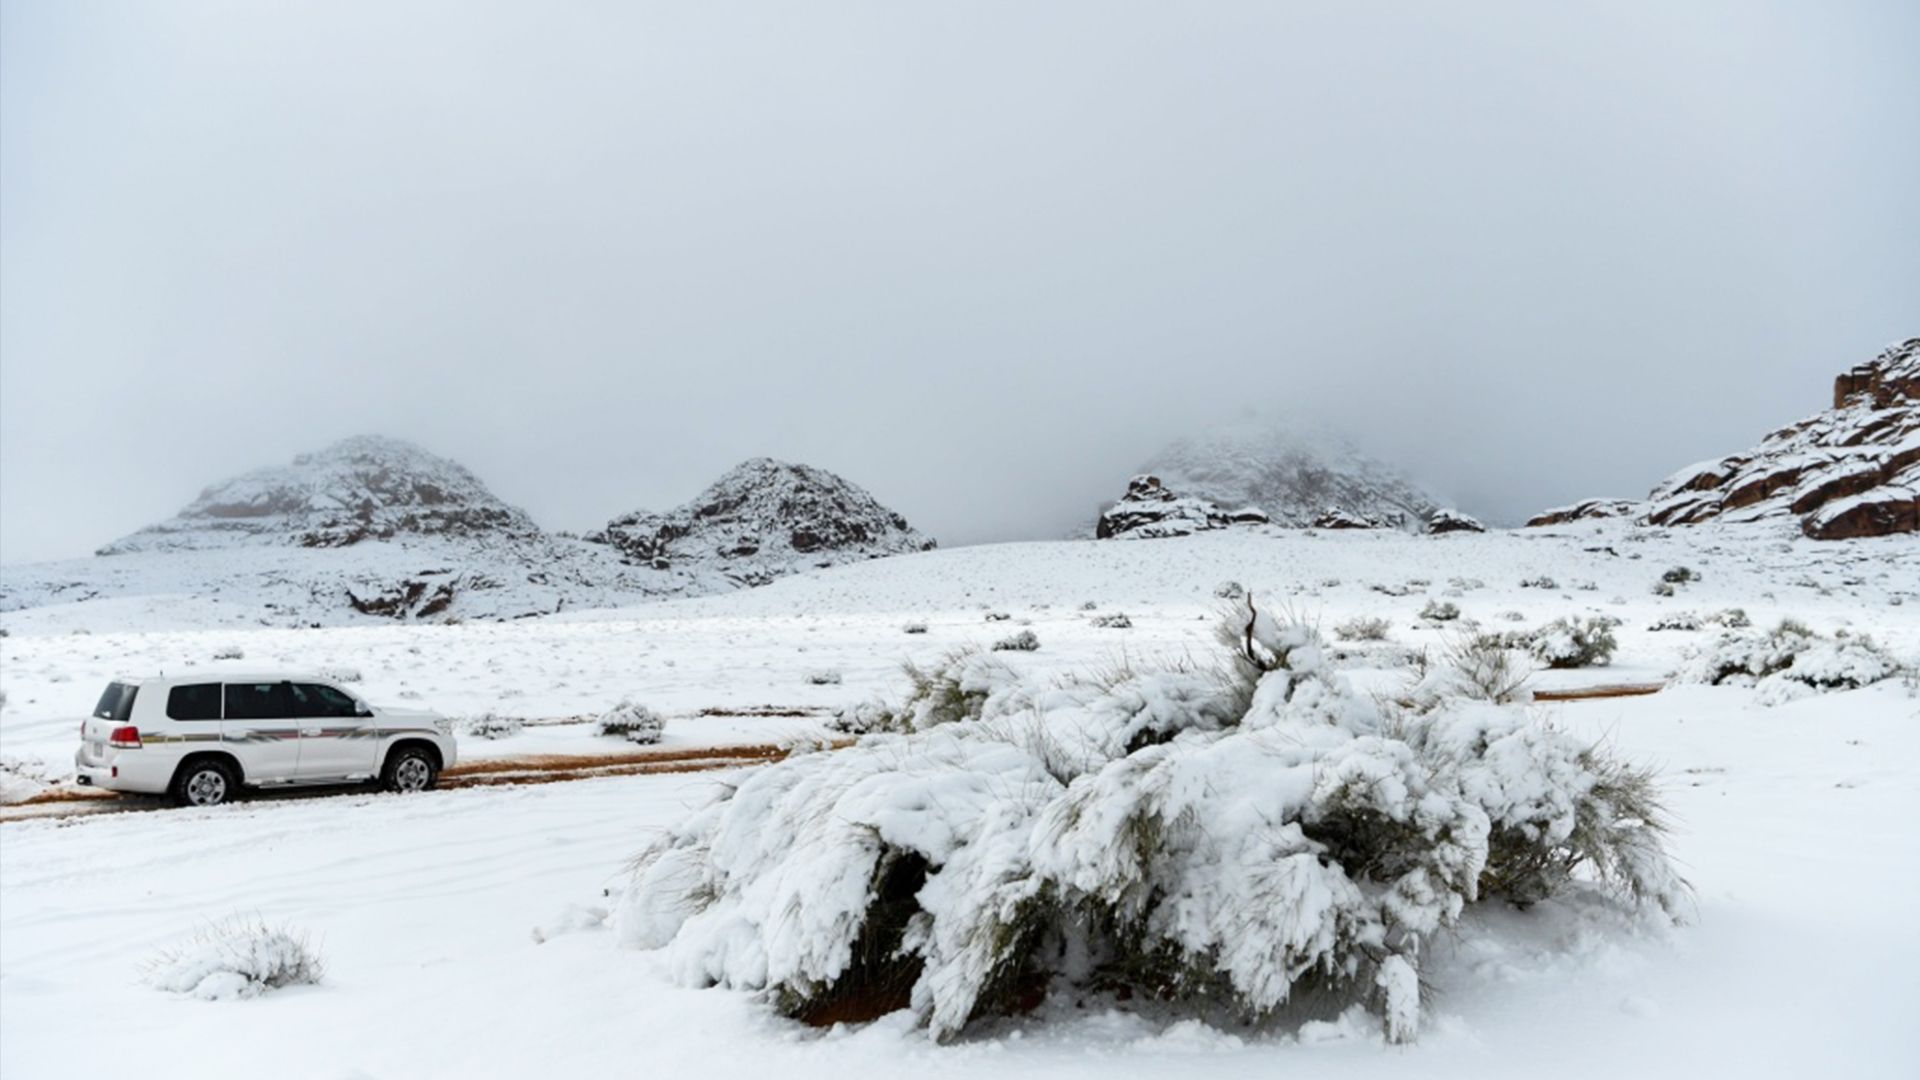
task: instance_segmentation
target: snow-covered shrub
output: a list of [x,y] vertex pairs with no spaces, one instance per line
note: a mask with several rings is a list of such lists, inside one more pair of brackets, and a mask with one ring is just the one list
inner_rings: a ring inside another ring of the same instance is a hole
[[1124,613],[1109,613],[1093,617],[1090,621],[1090,625],[1097,628],[1118,629],[1129,629],[1133,625],[1129,617]]
[[1585,618],[1560,618],[1533,632],[1530,650],[1534,658],[1549,667],[1559,669],[1603,666],[1609,663],[1618,645],[1612,631],[1619,621],[1605,616]]
[[[1215,587],[1213,594],[1216,598],[1230,600],[1240,599],[1247,592],[1241,583],[1229,580],[1222,582]],[[1333,587],[1340,583],[1335,579],[1321,582],[1324,587]]]
[[1039,649],[1040,643],[1038,637],[1030,630],[1024,630],[1018,633],[995,642],[992,646],[993,651],[1035,651]]
[[524,726],[524,721],[518,717],[504,715],[490,710],[465,719],[458,726],[459,733],[472,737],[491,740],[510,737],[520,734]]
[[1648,628],[1651,631],[1698,631],[1701,627],[1703,621],[1693,612],[1677,612],[1658,617]]
[[[1225,669],[1122,670],[1099,679],[987,679],[959,721],[865,737],[847,750],[793,757],[751,773],[641,853],[615,918],[626,945],[658,949],[681,982],[761,991],[782,1013],[816,1022],[859,1021],[907,1007],[940,1039],[1055,990],[1142,998],[1195,1014],[1272,1018],[1298,997],[1360,1001],[1382,1018],[1390,1040],[1411,1040],[1420,1020],[1419,966],[1430,942],[1482,898],[1532,904],[1569,890],[1604,890],[1644,912],[1677,916],[1687,889],[1669,864],[1652,779],[1514,707],[1448,697],[1419,712],[1379,705],[1328,668],[1315,631],[1242,605],[1223,630]],[[936,680],[964,695],[980,658],[954,657]]]
[[1738,629],[1750,627],[1751,621],[1744,609],[1735,607],[1726,609],[1709,616],[1708,620],[1729,629]]
[[1684,566],[1674,566],[1663,572],[1660,580],[1668,584],[1679,585],[1699,580],[1699,576],[1691,568]]
[[1453,621],[1460,617],[1460,610],[1457,605],[1449,601],[1429,600],[1419,613],[1420,618],[1430,621]]
[[1534,670],[1525,650],[1531,640],[1522,635],[1501,634],[1480,634],[1453,638],[1443,648],[1437,662],[1420,664],[1400,700],[1403,706],[1417,712],[1427,712],[1452,699],[1467,699],[1502,705],[1528,702],[1532,696],[1526,685]]
[[919,621],[905,623],[902,629],[905,634],[914,635],[926,634],[928,631],[928,623]]
[[358,668],[343,666],[332,666],[319,669],[318,673],[321,677],[332,681],[344,683],[358,683],[363,681],[363,674]]
[[234,660],[243,659],[245,655],[244,650],[237,644],[230,643],[215,648],[212,654],[212,660]]
[[147,963],[144,973],[149,986],[208,1000],[229,1000],[255,997],[269,990],[300,984],[317,984],[323,976],[324,965],[305,935],[288,927],[270,927],[257,917],[236,915],[203,927],[187,940],[162,951]]
[[829,669],[820,669],[808,672],[805,676],[805,681],[811,685],[839,685],[843,682],[840,671]]
[[1549,590],[1559,589],[1557,581],[1548,575],[1541,575],[1536,577],[1522,580],[1519,584],[1521,588],[1533,588]]
[[1712,643],[1691,652],[1675,674],[1679,681],[1756,686],[1763,704],[1775,704],[1817,691],[1858,688],[1900,674],[1903,666],[1869,636],[1838,634],[1829,639],[1796,620],[1784,619],[1770,631],[1729,630]]
[[991,611],[985,614],[985,621],[990,622],[1002,622],[1011,620],[1011,614],[1005,612]]
[[1664,597],[1671,597],[1675,595],[1675,587],[1670,583],[1663,580],[1654,582],[1650,590],[1653,595]]
[[661,742],[664,732],[666,720],[647,706],[624,700],[599,717],[595,725],[596,735],[622,738],[637,744],[647,745]]
[[1084,612],[1089,612],[1097,610],[1098,605],[1095,601],[1087,600],[1080,605],[1080,610]]
[[1383,641],[1389,637],[1390,623],[1385,618],[1364,616],[1356,616],[1334,626],[1334,633],[1340,640],[1355,641]]
[[865,701],[839,708],[825,724],[829,729],[843,733],[858,736],[880,731],[901,731],[906,729],[901,726],[902,714],[878,701]]

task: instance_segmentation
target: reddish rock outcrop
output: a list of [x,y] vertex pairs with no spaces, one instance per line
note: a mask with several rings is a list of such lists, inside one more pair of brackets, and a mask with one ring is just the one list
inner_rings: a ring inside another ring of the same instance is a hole
[[1855,367],[1835,378],[1832,408],[1773,432],[1752,449],[1682,469],[1655,488],[1644,505],[1595,500],[1539,515],[1528,525],[1551,525],[1593,516],[1616,516],[1611,507],[1652,525],[1684,525],[1716,520],[1734,522],[1797,518],[1805,535],[1824,540],[1920,532],[1920,337],[1887,348],[1872,361]]

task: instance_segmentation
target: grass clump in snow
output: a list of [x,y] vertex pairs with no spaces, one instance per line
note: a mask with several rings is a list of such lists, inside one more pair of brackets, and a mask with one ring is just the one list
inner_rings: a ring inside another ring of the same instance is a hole
[[1388,639],[1390,630],[1390,623],[1384,618],[1368,616],[1356,616],[1337,624],[1334,628],[1335,637],[1345,641],[1384,641]]
[[1090,625],[1096,628],[1117,629],[1130,629],[1133,625],[1128,615],[1118,612],[1097,615],[1090,619]]
[[235,915],[202,927],[190,938],[157,954],[144,968],[145,981],[155,988],[209,1000],[233,1000],[255,997],[267,991],[294,985],[320,983],[325,965],[305,934],[288,927],[271,927],[255,916]]
[[1530,648],[1534,658],[1552,669],[1567,669],[1608,665],[1618,645],[1612,631],[1619,621],[1604,615],[1586,618],[1562,618],[1549,623],[1533,632]]
[[522,718],[500,714],[491,710],[482,713],[462,720],[459,725],[460,733],[470,737],[491,740],[511,737],[520,734],[524,726]]
[[1040,647],[1040,642],[1036,634],[1031,630],[1023,630],[1018,633],[995,642],[992,647],[992,651],[1013,651],[1028,652],[1037,651]]
[[1461,614],[1459,607],[1450,601],[1429,600],[1423,607],[1419,613],[1419,617],[1424,620],[1438,622],[1453,621],[1459,619]]
[[642,853],[616,919],[624,943],[666,950],[669,967],[690,983],[761,991],[781,1012],[817,1023],[866,1020],[905,1007],[939,1039],[1060,992],[1140,999],[1196,1016],[1285,1022],[1302,999],[1363,1004],[1396,1043],[1413,1039],[1421,1022],[1420,962],[1471,905],[1495,899],[1531,906],[1577,890],[1663,918],[1678,917],[1688,889],[1669,863],[1653,777],[1497,699],[1439,692],[1412,706],[1382,704],[1352,689],[1329,664],[1313,627],[1254,608],[1250,597],[1234,605],[1220,629],[1221,667],[1120,668],[1096,678],[1023,678],[981,656],[957,656],[934,672],[911,673],[909,702],[896,712],[940,719],[867,736],[846,750],[792,757],[751,774]]
[[600,736],[617,737],[637,744],[648,745],[660,742],[664,733],[666,719],[644,705],[624,700],[599,717],[595,724],[595,733]]
[[1869,636],[1840,633],[1828,638],[1795,619],[1782,619],[1771,631],[1726,630],[1716,641],[1691,652],[1675,674],[1680,681],[1758,687],[1763,703],[1774,704],[1821,691],[1853,689],[1901,674],[1904,666]]

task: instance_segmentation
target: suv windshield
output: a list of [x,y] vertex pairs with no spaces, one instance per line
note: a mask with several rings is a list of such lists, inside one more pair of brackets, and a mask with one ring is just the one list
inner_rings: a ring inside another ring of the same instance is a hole
[[134,685],[115,681],[109,684],[95,708],[93,715],[97,718],[120,722],[125,722],[130,716],[138,688]]

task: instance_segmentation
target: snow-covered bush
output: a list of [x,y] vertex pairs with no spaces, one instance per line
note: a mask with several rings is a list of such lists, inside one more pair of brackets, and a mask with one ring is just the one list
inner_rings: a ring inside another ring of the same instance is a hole
[[1535,659],[1549,667],[1559,669],[1580,668],[1607,665],[1618,645],[1612,631],[1619,621],[1605,616],[1585,618],[1560,618],[1538,629],[1532,635],[1530,650]]
[[1869,636],[1840,633],[1829,639],[1796,620],[1784,619],[1770,631],[1729,630],[1715,641],[1690,653],[1674,676],[1681,681],[1759,687],[1763,704],[1775,704],[1818,691],[1857,688],[1900,674],[1903,666]]
[[230,643],[215,648],[212,654],[212,660],[236,660],[243,659],[245,655],[243,648],[237,644]]
[[1670,584],[1679,585],[1699,580],[1699,576],[1691,568],[1684,566],[1674,566],[1663,572],[1660,580]]
[[913,621],[903,625],[902,629],[905,634],[913,635],[926,634],[928,631],[928,624],[920,621]]
[[1559,589],[1557,581],[1548,575],[1541,575],[1536,577],[1522,580],[1519,584],[1521,588],[1533,588],[1549,590]]
[[1740,629],[1750,627],[1751,621],[1744,609],[1735,607],[1722,610],[1708,617],[1707,621],[1715,623],[1729,629]]
[[[1212,592],[1216,598],[1228,600],[1236,600],[1244,596],[1246,592],[1245,587],[1237,581],[1228,580],[1218,584]],[[1334,587],[1339,585],[1338,580],[1330,579],[1321,583],[1325,587]]]
[[1133,625],[1129,617],[1124,613],[1108,613],[1093,617],[1090,621],[1090,625],[1097,628],[1116,629],[1129,629]]
[[1024,630],[1018,633],[995,642],[992,647],[993,651],[1020,651],[1027,652],[1039,650],[1040,644],[1038,637],[1030,630]]
[[1012,617],[1011,614],[1005,612],[991,611],[984,616],[986,622],[999,622],[1010,621]]
[[332,681],[344,683],[357,683],[362,682],[364,677],[360,669],[347,666],[330,666],[319,669],[318,673],[321,677]]
[[838,708],[826,723],[828,729],[857,736],[882,731],[903,731],[901,714],[880,702],[866,701]]
[[1693,612],[1677,612],[1658,617],[1648,628],[1651,631],[1698,631],[1701,627],[1701,619]]
[[807,673],[805,677],[806,682],[811,685],[841,685],[842,677],[840,671],[829,669],[819,669]]
[[1461,613],[1457,605],[1449,601],[1429,600],[1419,613],[1420,618],[1430,621],[1450,621],[1457,620]]
[[664,950],[669,969],[684,983],[758,990],[783,1013],[815,1022],[858,1021],[909,1007],[938,1039],[1057,990],[1149,999],[1193,1014],[1273,1018],[1298,997],[1364,1002],[1395,1042],[1414,1038],[1420,1017],[1419,966],[1430,942],[1483,898],[1532,904],[1570,890],[1606,891],[1643,912],[1676,917],[1687,889],[1668,862],[1652,779],[1514,707],[1447,697],[1418,712],[1379,705],[1329,669],[1312,628],[1240,606],[1221,636],[1229,644],[1223,670],[1121,670],[1098,679],[985,677],[981,657],[962,655],[915,683],[916,697],[959,697],[949,721],[865,737],[847,750],[793,757],[750,774],[641,853],[615,918],[623,942]]
[[472,737],[491,740],[510,737],[520,734],[524,726],[524,721],[518,717],[504,715],[490,710],[465,719],[457,726],[461,734]]
[[1452,639],[1443,648],[1437,662],[1418,664],[1412,682],[1400,697],[1400,704],[1419,713],[1428,711],[1451,699],[1466,699],[1504,705],[1528,702],[1532,696],[1526,685],[1534,670],[1525,650],[1531,641],[1524,635],[1516,635],[1480,634]]
[[1654,582],[1650,590],[1653,595],[1664,597],[1671,597],[1675,595],[1675,586],[1672,584],[1663,580]]
[[637,744],[648,745],[660,742],[664,733],[666,719],[644,705],[624,700],[599,717],[595,725],[596,735],[622,738]]
[[237,915],[204,926],[186,941],[161,951],[145,966],[145,979],[154,988],[210,1000],[229,1000],[255,997],[269,990],[300,984],[318,984],[325,966],[305,935],[288,927],[270,927],[257,917]]
[[1383,641],[1389,637],[1390,623],[1385,618],[1365,616],[1356,616],[1337,624],[1334,628],[1335,636],[1342,640],[1353,641]]

